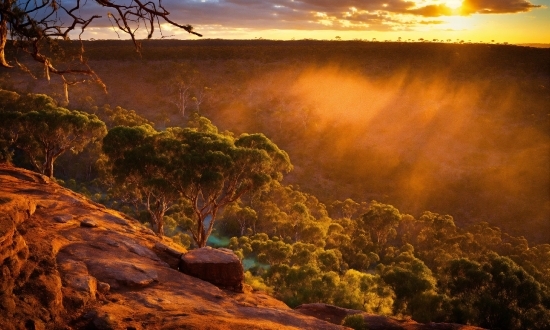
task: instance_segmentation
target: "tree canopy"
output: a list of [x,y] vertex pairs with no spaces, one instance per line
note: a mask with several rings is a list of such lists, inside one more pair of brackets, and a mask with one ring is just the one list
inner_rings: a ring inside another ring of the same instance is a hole
[[13,148],[23,151],[26,155],[32,167],[37,171],[50,177],[54,177],[54,163],[59,156],[69,150],[75,153],[79,153],[91,142],[102,139],[107,132],[105,124],[94,115],[84,112],[57,107],[52,99],[44,95],[19,97],[15,95],[8,99],[11,111],[6,110],[0,111],[0,139],[4,141],[6,154]]
[[272,181],[282,180],[282,175],[292,168],[288,155],[262,134],[244,134],[237,138],[219,132],[207,119],[196,116],[188,128],[169,128],[163,132],[157,132],[149,126],[124,127],[120,126],[112,129],[104,139],[104,150],[112,162],[114,176],[122,183],[133,186],[145,204],[153,219],[158,234],[163,234],[163,215],[179,197],[189,201],[193,209],[193,219],[195,224],[191,231],[193,238],[199,247],[203,247],[212,232],[218,211],[225,206],[238,200],[241,196],[266,186]]

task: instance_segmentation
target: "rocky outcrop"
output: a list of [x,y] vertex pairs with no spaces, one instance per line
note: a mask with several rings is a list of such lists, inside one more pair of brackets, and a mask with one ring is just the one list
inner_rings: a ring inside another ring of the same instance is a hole
[[[33,236],[34,227],[27,221],[34,216],[37,206],[34,199],[25,194],[21,195],[8,192],[6,188],[15,184],[1,180],[0,186],[5,189],[0,189],[0,328],[8,330],[13,329],[44,329],[46,324],[59,322],[62,311],[62,302],[61,281],[57,269],[51,267],[52,255],[47,252],[42,255],[42,244],[28,241],[27,236]],[[23,173],[13,170],[8,172],[16,175],[19,180],[31,182],[49,182],[38,174],[28,173]],[[6,173],[0,168],[0,175]]]
[[214,249],[210,247],[206,247],[193,250],[181,256],[181,262],[179,268],[183,273],[196,277],[211,283],[219,287],[232,289],[237,292],[243,292],[243,286],[244,275],[242,263],[239,258],[231,250],[222,248],[220,249]]
[[[210,283],[178,271],[182,255],[187,251],[165,238],[159,238],[150,230],[124,215],[94,203],[32,172],[0,165],[0,330],[37,329],[233,329],[339,329],[343,327],[298,313],[279,301],[267,295],[250,291],[240,293],[222,289]],[[236,271],[220,286],[233,288],[242,284],[242,267],[234,255],[226,251],[213,250],[223,254],[222,260],[210,256],[207,260],[229,261]],[[217,268],[215,278],[219,279],[228,275]]]

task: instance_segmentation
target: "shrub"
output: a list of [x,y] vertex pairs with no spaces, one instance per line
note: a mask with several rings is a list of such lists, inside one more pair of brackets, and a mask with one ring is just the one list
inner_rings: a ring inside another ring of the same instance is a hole
[[364,318],[362,314],[352,314],[354,315],[349,315],[345,317],[342,323],[342,325],[349,327],[356,330],[367,330],[367,326],[366,326]]

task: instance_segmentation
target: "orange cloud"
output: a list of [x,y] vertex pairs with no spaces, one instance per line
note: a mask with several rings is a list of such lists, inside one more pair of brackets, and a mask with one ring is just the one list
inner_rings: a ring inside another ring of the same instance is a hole
[[543,6],[539,5],[535,5],[530,2],[526,0],[464,0],[461,9],[461,15],[468,15],[476,13],[481,14],[495,14],[512,13],[527,12],[534,8],[539,8]]
[[453,15],[453,10],[446,5],[442,4],[438,4],[440,5],[430,5],[414,9],[410,9],[405,12],[408,13],[428,17],[449,16]]

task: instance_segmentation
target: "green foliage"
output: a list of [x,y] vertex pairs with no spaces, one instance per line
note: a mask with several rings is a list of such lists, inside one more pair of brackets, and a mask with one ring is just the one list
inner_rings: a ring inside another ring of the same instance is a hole
[[[219,209],[237,201],[241,196],[263,188],[274,180],[280,180],[283,174],[292,168],[288,155],[274,144],[262,134],[243,135],[236,139],[230,136],[217,133],[217,129],[206,119],[195,118],[196,124],[189,128],[180,128],[172,127],[163,132],[157,132],[149,125],[131,127],[119,126],[111,129],[105,138],[103,150],[108,156],[112,166],[112,173],[119,183],[124,185],[123,191],[128,192],[144,205],[149,212],[158,234],[163,234],[163,216],[180,197],[186,200],[193,209],[193,219],[195,224],[191,230],[192,237],[199,247],[205,246],[208,238],[212,232]],[[253,217],[252,209],[248,215]]]
[[449,263],[449,277],[446,286],[451,297],[452,311],[451,318],[454,322],[478,324],[481,326],[493,329],[517,329],[521,328],[542,329],[548,327],[550,314],[546,300],[549,295],[549,291],[547,287],[541,284],[510,259],[491,252],[486,261],[481,264],[464,259],[454,260]]
[[92,111],[97,114],[106,124],[109,129],[118,126],[126,126],[130,127],[146,125],[153,126],[153,123],[141,116],[136,113],[135,110],[127,110],[117,105],[113,110],[109,104],[104,104],[102,108],[93,107]]
[[382,277],[385,282],[391,286],[395,293],[396,297],[393,308],[394,314],[412,315],[417,307],[415,303],[421,296],[435,291],[436,285],[436,280],[433,276],[431,270],[419,259],[414,256],[413,251],[410,251],[409,246],[405,246],[400,253],[393,257],[387,258],[388,265],[383,267],[381,270]]
[[372,241],[375,245],[378,252],[385,243],[386,243],[388,239],[396,236],[396,232],[395,228],[399,225],[401,215],[395,207],[373,201],[366,213],[361,218],[360,226],[369,234]]
[[341,324],[344,326],[349,327],[355,330],[368,330],[368,329],[365,322],[364,317],[362,314],[352,314],[354,315],[349,315],[345,317]]
[[264,292],[270,294],[272,294],[273,289],[265,284],[263,279],[261,277],[252,275],[251,271],[246,271],[244,274],[244,282],[249,285],[255,290]]
[[50,177],[54,176],[54,163],[58,157],[69,150],[73,153],[79,153],[90,143],[102,139],[106,132],[105,124],[94,115],[74,110],[72,111],[56,106],[52,99],[43,95],[29,95],[25,97],[9,98],[9,110],[0,111],[0,141],[0,146],[4,151],[2,157],[7,160],[11,159],[8,148],[13,148],[23,151],[27,157],[30,164],[35,170]]

